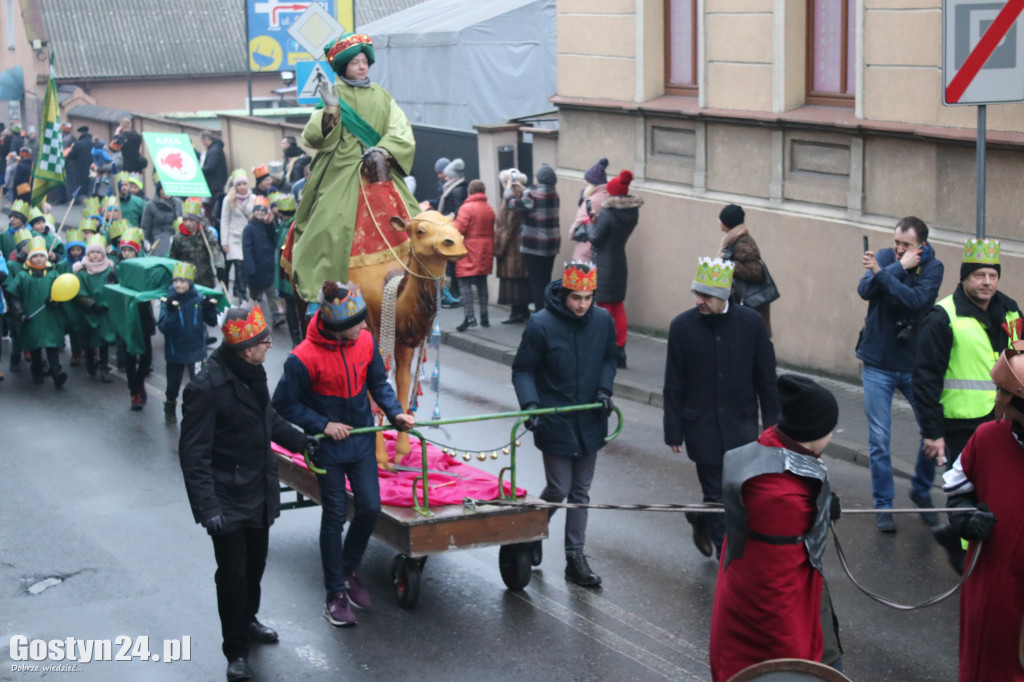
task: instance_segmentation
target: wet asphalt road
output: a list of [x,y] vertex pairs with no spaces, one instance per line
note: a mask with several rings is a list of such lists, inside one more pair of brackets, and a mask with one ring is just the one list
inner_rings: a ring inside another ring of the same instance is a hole
[[[177,426],[165,426],[160,405],[163,367],[159,335],[147,410],[132,414],[123,378],[103,386],[75,367],[64,390],[33,386],[26,369],[0,384],[0,413],[4,430],[0,503],[0,680],[222,680],[224,673],[213,584],[214,558],[208,537],[192,520],[176,459]],[[273,527],[260,618],[281,632],[280,644],[254,648],[250,659],[259,680],[512,679],[541,680],[708,680],[707,642],[717,563],[696,553],[681,513],[591,511],[587,551],[605,586],[594,592],[566,584],[561,546],[563,513],[553,517],[543,563],[524,592],[507,592],[497,570],[497,547],[453,552],[431,557],[425,566],[419,605],[409,612],[395,606],[390,580],[393,549],[374,539],[361,569],[375,603],[355,628],[335,629],[323,620],[317,508],[286,511]],[[920,612],[901,613],[873,603],[853,589],[830,548],[826,568],[842,630],[846,670],[851,679],[868,682],[956,679],[958,597]],[[701,498],[692,463],[663,446],[659,410],[622,400],[626,423],[622,436],[603,451],[591,495],[594,503],[695,502]],[[878,535],[871,515],[843,517],[838,530],[858,579],[898,602],[918,602],[953,584],[956,577],[917,516],[899,516],[897,536]],[[33,661],[12,662],[9,646],[13,634],[35,639],[149,637],[151,651],[160,653],[163,639],[191,636],[191,661],[93,661],[73,673],[15,672],[11,665],[44,665]],[[442,417],[452,417],[516,409],[507,367],[447,347],[442,352]],[[504,422],[484,422],[428,431],[428,437],[471,451],[499,449],[507,438]],[[870,508],[868,469],[831,459],[830,477],[846,508]],[[536,495],[544,485],[540,458],[527,436],[520,451],[519,484]],[[277,330],[267,369],[274,386],[286,354],[285,333]],[[30,588],[49,577],[62,581],[34,595]],[[435,396],[427,389],[420,416],[431,412]],[[496,473],[504,461],[473,464]]]

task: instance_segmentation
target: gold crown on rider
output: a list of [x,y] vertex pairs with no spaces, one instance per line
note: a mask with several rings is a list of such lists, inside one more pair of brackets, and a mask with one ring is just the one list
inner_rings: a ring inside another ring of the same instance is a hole
[[996,265],[1000,264],[1000,244],[998,240],[992,239],[969,239],[965,241],[963,263],[979,263]]

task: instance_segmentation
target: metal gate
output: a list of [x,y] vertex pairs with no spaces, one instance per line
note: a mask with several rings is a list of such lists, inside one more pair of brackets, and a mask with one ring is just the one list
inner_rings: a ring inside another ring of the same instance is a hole
[[419,124],[413,124],[413,129],[416,141],[416,150],[411,174],[415,177],[417,186],[415,196],[418,201],[437,199],[440,194],[439,180],[434,170],[434,165],[438,158],[445,157],[451,160],[461,158],[465,163],[465,175],[467,182],[473,179],[479,178],[479,165],[476,133]]

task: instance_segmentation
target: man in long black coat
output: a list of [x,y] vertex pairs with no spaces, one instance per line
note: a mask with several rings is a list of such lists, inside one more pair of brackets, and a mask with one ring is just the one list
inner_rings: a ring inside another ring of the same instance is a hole
[[[663,395],[665,443],[675,452],[681,452],[684,441],[688,457],[695,462],[705,502],[722,502],[722,465],[724,452],[756,440],[760,432],[758,421],[759,404],[764,428],[777,423],[779,414],[774,351],[762,318],[755,310],[729,304],[733,268],[730,261],[702,258],[692,288],[697,306],[677,316],[670,325]],[[720,555],[725,532],[724,517],[719,514],[688,514],[687,519],[693,526],[693,542],[705,556]]]
[[247,679],[252,675],[247,663],[250,642],[272,643],[278,641],[278,634],[255,618],[260,606],[260,583],[266,563],[270,526],[280,513],[279,484],[276,456],[270,449],[271,438],[292,451],[303,451],[308,440],[304,433],[284,420],[272,409],[263,362],[271,342],[269,330],[258,307],[253,310],[234,308],[228,311],[223,327],[224,341],[184,392],[179,454],[185,485],[195,520],[206,528],[212,539],[217,565],[215,577],[223,640],[222,650],[228,661],[227,680]]
[[66,165],[67,187],[70,198],[78,189],[78,196],[77,201],[81,202],[88,194],[89,172],[92,161],[92,153],[93,139],[87,126],[81,126],[76,130],[80,135],[74,143],[66,156]]

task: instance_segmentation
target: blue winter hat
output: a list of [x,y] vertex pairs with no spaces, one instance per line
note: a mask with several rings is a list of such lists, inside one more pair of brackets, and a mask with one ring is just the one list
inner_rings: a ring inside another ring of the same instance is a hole
[[584,180],[591,185],[598,186],[607,183],[606,169],[609,164],[608,158],[602,158],[585,173]]
[[350,282],[345,285],[328,279],[324,283],[318,296],[320,319],[324,328],[333,331],[343,331],[356,325],[366,319],[368,313],[365,303],[358,286]]
[[440,157],[435,163],[434,169],[435,173],[442,173],[451,161],[446,157]]

